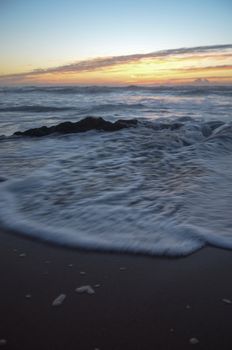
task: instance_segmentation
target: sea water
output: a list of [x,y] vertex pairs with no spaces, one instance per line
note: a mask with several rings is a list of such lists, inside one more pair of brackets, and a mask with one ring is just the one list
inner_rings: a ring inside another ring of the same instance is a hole
[[[122,87],[50,87],[34,87],[0,88],[0,225],[16,232],[58,244],[79,248],[174,256],[187,255],[208,244],[231,249],[232,243],[232,86],[140,87],[136,86]],[[15,132],[44,125],[49,126],[65,121],[77,121],[89,115],[111,120],[134,118],[138,119],[138,126],[114,132],[91,131],[77,134],[55,135],[39,138],[10,136]]]

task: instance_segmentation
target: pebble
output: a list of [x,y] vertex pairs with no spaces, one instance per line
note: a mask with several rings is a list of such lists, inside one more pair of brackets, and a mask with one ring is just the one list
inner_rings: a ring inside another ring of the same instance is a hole
[[232,304],[232,301],[229,299],[224,298],[223,300],[222,298],[222,302],[226,303],[227,304]]
[[193,337],[194,338],[190,338],[189,342],[191,345],[195,345],[199,343],[199,340],[198,339]]
[[0,339],[0,346],[3,346],[7,344],[7,340],[5,339]]
[[80,275],[86,275],[86,272],[82,271],[80,271]]
[[30,294],[26,294],[25,297],[27,299],[29,299],[33,296]]
[[126,267],[120,267],[119,271],[120,270],[121,271],[125,271],[126,269]]
[[55,299],[54,300],[52,304],[52,306],[60,306],[63,302],[65,300],[66,296],[65,294],[61,294]]
[[92,295],[96,293],[95,292],[93,288],[89,285],[85,285],[77,288],[76,289],[75,291],[80,294],[85,293],[90,294],[88,295]]
[[191,309],[191,306],[190,305],[186,305],[186,309]]
[[20,255],[19,253],[19,257],[25,257],[27,255],[25,253],[21,253]]
[[96,288],[98,288],[102,285],[98,284],[95,284],[94,287]]
[[68,264],[68,267],[73,267],[73,264]]

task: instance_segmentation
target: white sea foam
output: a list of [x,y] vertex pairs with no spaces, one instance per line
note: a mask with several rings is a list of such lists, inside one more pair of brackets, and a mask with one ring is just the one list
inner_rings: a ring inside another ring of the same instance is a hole
[[[228,122],[229,116],[219,118],[180,118],[180,113],[175,116],[141,122],[138,127],[113,133],[90,132],[76,135],[54,136],[39,139],[21,138],[5,138],[1,139],[0,178],[9,180],[0,182],[0,224],[19,233],[55,243],[79,248],[174,256],[187,255],[208,244],[232,249],[232,186],[232,124]],[[177,98],[169,95],[166,99],[168,108],[173,106],[173,101],[168,104],[168,99]],[[187,111],[186,99],[179,104]],[[130,103],[140,104],[142,99],[133,102],[131,97]],[[221,96],[218,104],[222,103],[225,96]],[[208,106],[208,116],[211,106],[211,100]]]

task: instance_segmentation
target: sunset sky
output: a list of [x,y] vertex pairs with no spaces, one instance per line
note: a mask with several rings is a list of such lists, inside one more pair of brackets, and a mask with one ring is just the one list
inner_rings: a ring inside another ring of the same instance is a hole
[[113,85],[136,84],[173,84],[188,83],[207,80],[213,83],[232,83],[232,23],[231,19],[232,7],[232,0],[184,0],[120,0],[116,1],[102,0],[91,1],[67,0],[0,0],[0,28],[1,44],[0,67],[0,85],[15,84],[108,84]]

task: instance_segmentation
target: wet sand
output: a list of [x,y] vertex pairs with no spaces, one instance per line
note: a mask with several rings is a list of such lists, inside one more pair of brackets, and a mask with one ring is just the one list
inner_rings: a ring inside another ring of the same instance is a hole
[[[5,232],[0,232],[0,276],[1,280],[0,295],[0,344],[3,349],[32,350],[40,349],[47,350],[95,350],[155,350],[183,349],[228,350],[232,349],[232,285],[232,252],[230,251],[207,247],[188,257],[176,259],[90,252],[84,252],[56,247],[16,236]],[[76,293],[75,288],[89,284],[95,291],[93,295]],[[53,300],[63,293],[66,297],[60,306],[52,306]],[[195,344],[190,343],[190,338],[196,338],[194,342],[200,341]]]

